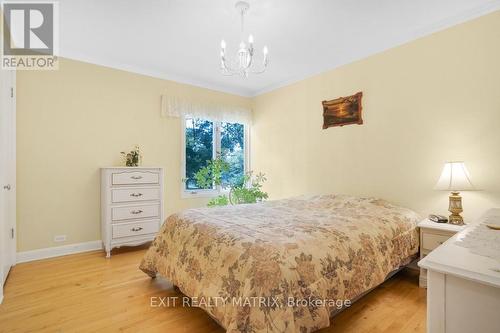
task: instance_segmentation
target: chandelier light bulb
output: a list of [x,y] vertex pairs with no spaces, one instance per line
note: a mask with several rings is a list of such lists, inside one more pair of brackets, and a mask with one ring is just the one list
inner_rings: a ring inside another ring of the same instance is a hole
[[221,48],[224,49],[226,48],[226,42],[223,40],[221,40]]
[[253,35],[249,35],[248,39],[248,43],[251,44],[255,43],[254,42],[254,38]]
[[266,57],[268,53],[268,49],[267,46],[264,46],[263,51],[263,53]]

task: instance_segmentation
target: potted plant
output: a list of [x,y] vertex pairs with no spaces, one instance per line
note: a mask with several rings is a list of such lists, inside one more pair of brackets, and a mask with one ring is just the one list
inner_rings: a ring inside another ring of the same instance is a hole
[[223,174],[230,171],[230,164],[224,160],[220,155],[215,159],[208,161],[206,166],[200,169],[195,175],[196,184],[202,189],[213,188],[213,186],[218,186],[229,190],[228,194],[223,194],[211,199],[207,205],[210,207],[215,206],[234,205],[239,204],[260,202],[268,198],[268,194],[262,190],[263,183],[267,180],[263,173],[259,173],[255,175],[250,171],[246,173],[236,181],[229,183],[224,183],[223,178]]
[[121,152],[125,162],[125,165],[129,167],[137,167],[141,164],[142,160],[142,155],[140,151],[140,147],[136,144],[133,149],[129,152]]

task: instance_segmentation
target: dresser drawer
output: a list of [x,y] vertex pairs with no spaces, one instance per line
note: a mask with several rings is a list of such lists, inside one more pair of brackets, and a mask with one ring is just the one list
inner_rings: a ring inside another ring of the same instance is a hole
[[426,250],[433,250],[442,244],[447,240],[451,237],[450,236],[434,234],[430,233],[423,233],[422,236],[422,248]]
[[157,221],[152,221],[128,223],[116,224],[112,226],[112,238],[118,238],[134,236],[156,233],[159,229],[159,220],[155,220]]
[[158,200],[160,197],[160,188],[137,188],[135,189],[112,189],[111,198],[113,203],[130,202],[137,201]]
[[112,173],[111,178],[112,176],[112,185],[123,185],[146,184],[158,184],[160,176],[158,172],[152,171],[129,171],[125,172],[120,172]]
[[111,216],[113,221],[117,221],[130,219],[143,218],[159,217],[160,211],[160,204],[140,205],[119,207],[115,207],[111,208],[111,212],[112,212]]

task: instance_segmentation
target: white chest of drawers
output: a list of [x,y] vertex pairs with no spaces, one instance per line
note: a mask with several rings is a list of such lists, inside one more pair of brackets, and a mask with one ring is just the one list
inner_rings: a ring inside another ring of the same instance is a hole
[[153,240],[164,218],[163,183],[163,168],[151,167],[110,167],[101,169],[101,231],[103,243],[106,253],[106,258],[110,258],[112,248],[123,246],[133,246],[142,244]]

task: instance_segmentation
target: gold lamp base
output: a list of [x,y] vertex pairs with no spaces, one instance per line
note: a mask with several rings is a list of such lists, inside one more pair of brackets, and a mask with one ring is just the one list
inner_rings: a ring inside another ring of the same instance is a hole
[[451,192],[451,194],[449,197],[449,212],[450,210],[451,214],[449,217],[449,221],[448,223],[456,225],[464,225],[464,222],[462,217],[459,213],[463,212],[462,205],[462,199],[458,192]]

